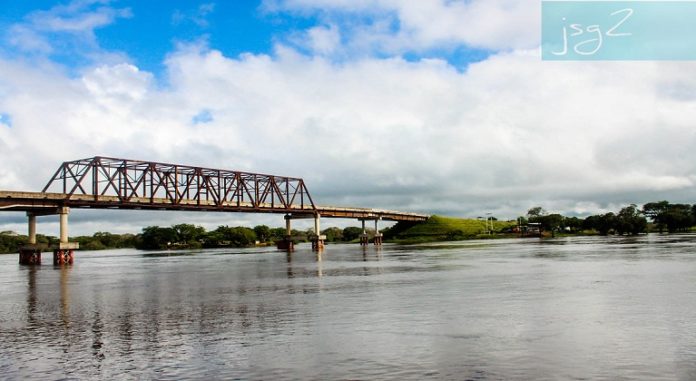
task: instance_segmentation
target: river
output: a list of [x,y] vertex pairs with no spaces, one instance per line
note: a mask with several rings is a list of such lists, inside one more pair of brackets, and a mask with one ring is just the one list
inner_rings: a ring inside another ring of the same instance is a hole
[[329,244],[320,256],[302,244],[290,255],[271,248],[159,252],[128,250],[77,253],[74,266],[61,268],[51,265],[51,253],[44,253],[44,266],[19,266],[17,255],[0,255],[0,379],[17,380],[76,379],[265,379],[328,379],[579,380],[696,380],[696,235],[651,235],[636,237],[593,237],[468,241],[409,246],[385,245],[381,248]]

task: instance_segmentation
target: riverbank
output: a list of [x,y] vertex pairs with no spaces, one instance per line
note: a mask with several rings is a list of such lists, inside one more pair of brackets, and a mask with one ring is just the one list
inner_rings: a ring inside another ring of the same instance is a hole
[[[180,224],[165,228],[155,226],[147,227],[139,234],[114,234],[106,232],[98,232],[91,236],[70,237],[71,242],[78,242],[82,250],[92,251],[119,248],[162,249],[181,250],[208,247],[241,247],[268,246],[285,237],[285,228],[272,228],[262,225],[253,228],[220,226],[216,230],[208,232],[202,227],[189,224]],[[422,243],[476,239],[517,238],[518,234],[513,231],[518,221],[504,221],[447,217],[434,215],[424,222],[399,222],[392,227],[380,230],[384,237],[384,242],[402,244],[418,244]],[[604,233],[589,222],[592,217],[583,220],[553,215],[541,217],[541,227],[545,230],[543,237],[579,236],[615,234],[621,234],[617,229],[605,229]],[[362,228],[351,226],[341,229],[333,226],[321,231],[327,238],[326,243],[358,243]],[[16,253],[18,248],[26,244],[29,237],[8,231],[0,233],[0,253]],[[292,235],[295,242],[307,242],[314,233],[310,230],[303,231],[293,230]],[[38,235],[37,242],[49,246],[57,244],[57,237]],[[642,232],[661,232],[661,225],[649,222]],[[682,232],[695,232],[693,227]],[[371,237],[375,232],[368,229],[368,233]],[[549,223],[556,219],[558,223]]]
[[448,217],[433,215],[427,221],[418,223],[408,222],[400,222],[384,232],[386,242],[405,244],[410,244],[443,241],[453,241],[471,239],[482,239],[505,238],[515,237],[516,235],[511,233],[507,234],[503,232],[514,227],[516,225],[515,221],[487,221],[479,219],[468,219]]

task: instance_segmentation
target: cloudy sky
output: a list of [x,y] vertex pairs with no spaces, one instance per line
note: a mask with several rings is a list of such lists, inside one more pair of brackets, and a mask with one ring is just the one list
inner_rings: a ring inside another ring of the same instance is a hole
[[[696,178],[696,66],[692,62],[620,61],[541,61],[539,0],[276,0],[219,2],[106,0],[3,2],[0,17],[0,189],[40,191],[62,161],[102,155],[303,177],[318,204],[370,207],[467,217],[492,214],[501,218],[514,218],[537,204],[552,212],[585,215],[658,200],[693,203]],[[207,226],[265,223],[281,227],[282,216],[81,211],[71,214],[73,234],[99,231],[138,232],[143,226],[190,222]],[[25,231],[25,217],[18,213],[1,213],[0,230]],[[56,233],[55,220],[46,216],[41,233]]]

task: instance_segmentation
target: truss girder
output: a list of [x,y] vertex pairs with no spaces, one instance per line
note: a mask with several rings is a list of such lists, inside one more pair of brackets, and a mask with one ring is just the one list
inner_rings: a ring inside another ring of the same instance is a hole
[[96,203],[100,197],[112,199],[116,196],[121,203],[147,202],[174,207],[180,206],[205,205],[206,210],[213,206],[224,210],[229,208],[286,210],[290,212],[301,210],[317,210],[303,179],[297,178],[227,170],[214,169],[182,165],[132,160],[97,156],[92,158],[64,162],[46,185],[42,192],[57,192],[66,194],[69,201],[73,196],[93,196]]

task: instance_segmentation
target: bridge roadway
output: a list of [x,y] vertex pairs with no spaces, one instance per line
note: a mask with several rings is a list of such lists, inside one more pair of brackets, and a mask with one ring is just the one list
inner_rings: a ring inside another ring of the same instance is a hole
[[124,199],[118,196],[104,195],[90,195],[35,192],[0,191],[0,211],[21,211],[39,214],[58,214],[55,210],[66,207],[73,208],[143,210],[200,211],[289,214],[296,218],[313,217],[317,214],[321,217],[332,218],[340,218],[395,221],[424,221],[429,217],[423,214],[366,208],[301,205],[292,205],[284,206],[270,203],[228,202],[217,203],[213,200],[197,199],[178,199],[175,205],[171,199],[158,197],[147,198],[143,197],[132,197],[128,199]]

